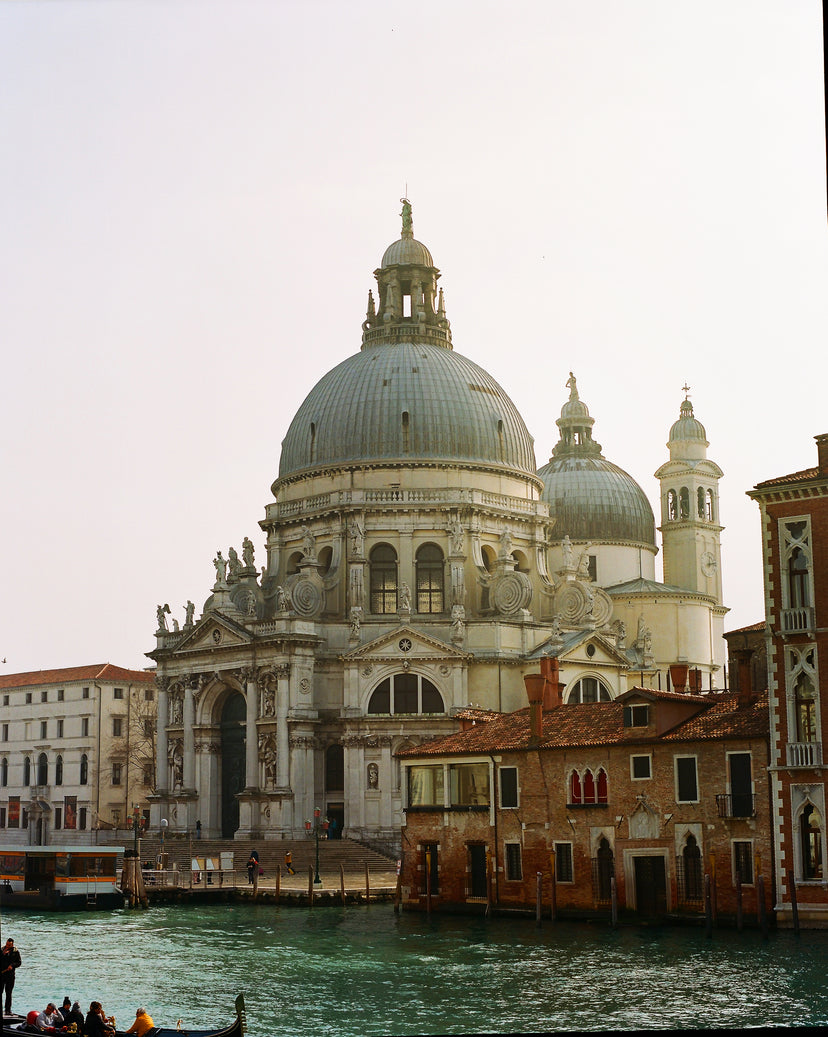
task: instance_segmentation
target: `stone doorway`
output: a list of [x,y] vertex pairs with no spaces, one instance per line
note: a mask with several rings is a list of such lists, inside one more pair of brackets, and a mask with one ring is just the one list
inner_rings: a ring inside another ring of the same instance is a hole
[[661,917],[667,913],[666,877],[664,856],[647,855],[633,857],[635,881],[636,905],[637,913],[643,917],[652,918]]
[[220,726],[221,746],[221,828],[222,838],[233,838],[239,826],[240,810],[237,795],[244,790],[246,782],[246,740],[245,735],[246,703],[243,695],[235,691],[226,700],[222,709]]

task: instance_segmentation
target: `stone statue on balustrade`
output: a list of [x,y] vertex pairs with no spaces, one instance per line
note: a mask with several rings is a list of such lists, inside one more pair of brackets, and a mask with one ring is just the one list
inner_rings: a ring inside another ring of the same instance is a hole
[[158,632],[168,632],[168,628],[166,620],[166,615],[170,614],[171,610],[170,609],[169,604],[165,604],[157,606],[157,612]]
[[227,567],[227,561],[222,555],[221,550],[218,550],[216,558],[213,561],[216,571],[217,582],[216,586],[221,586],[226,585]]
[[242,551],[243,563],[246,568],[255,568],[254,557],[254,546],[251,540],[246,535],[243,540]]

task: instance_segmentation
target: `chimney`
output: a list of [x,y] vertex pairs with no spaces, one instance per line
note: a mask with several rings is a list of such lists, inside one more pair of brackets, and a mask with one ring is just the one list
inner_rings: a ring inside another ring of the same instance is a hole
[[545,655],[541,657],[541,673],[546,682],[543,693],[543,710],[550,710],[562,704],[563,684],[560,680],[559,658]]
[[542,729],[542,716],[544,687],[546,683],[546,679],[543,673],[523,675],[526,688],[530,711],[530,739],[532,743],[536,743],[540,740]]
[[679,693],[685,693],[687,689],[688,665],[678,663],[670,665],[669,669],[673,690]]
[[753,653],[751,649],[739,649],[734,651],[737,663],[737,679],[738,701],[739,706],[747,705],[753,700],[751,661]]
[[818,466],[820,473],[828,473],[828,434],[823,434],[814,437],[816,441],[818,450]]
[[700,669],[696,668],[691,668],[688,675],[690,693],[696,695],[701,693],[702,689],[702,674]]

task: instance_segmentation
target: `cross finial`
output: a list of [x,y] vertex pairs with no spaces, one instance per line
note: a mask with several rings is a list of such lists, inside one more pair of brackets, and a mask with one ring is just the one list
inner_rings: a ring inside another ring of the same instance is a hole
[[685,383],[681,390],[685,392],[685,399],[689,399],[690,386],[689,385]]

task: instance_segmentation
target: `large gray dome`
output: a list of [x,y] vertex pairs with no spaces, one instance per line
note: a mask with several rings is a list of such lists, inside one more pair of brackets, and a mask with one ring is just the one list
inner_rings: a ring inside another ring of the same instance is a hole
[[602,457],[569,457],[552,458],[549,463],[538,471],[538,476],[545,482],[540,498],[548,503],[551,517],[555,518],[554,537],[561,540],[566,534],[574,541],[623,541],[655,547],[655,522],[652,508],[642,489],[628,473]]
[[325,375],[310,392],[294,418],[283,441],[279,475],[281,479],[309,469],[380,461],[441,462],[504,467],[535,476],[534,443],[517,409],[501,387],[487,372],[449,347],[400,340],[395,344],[367,346]]

